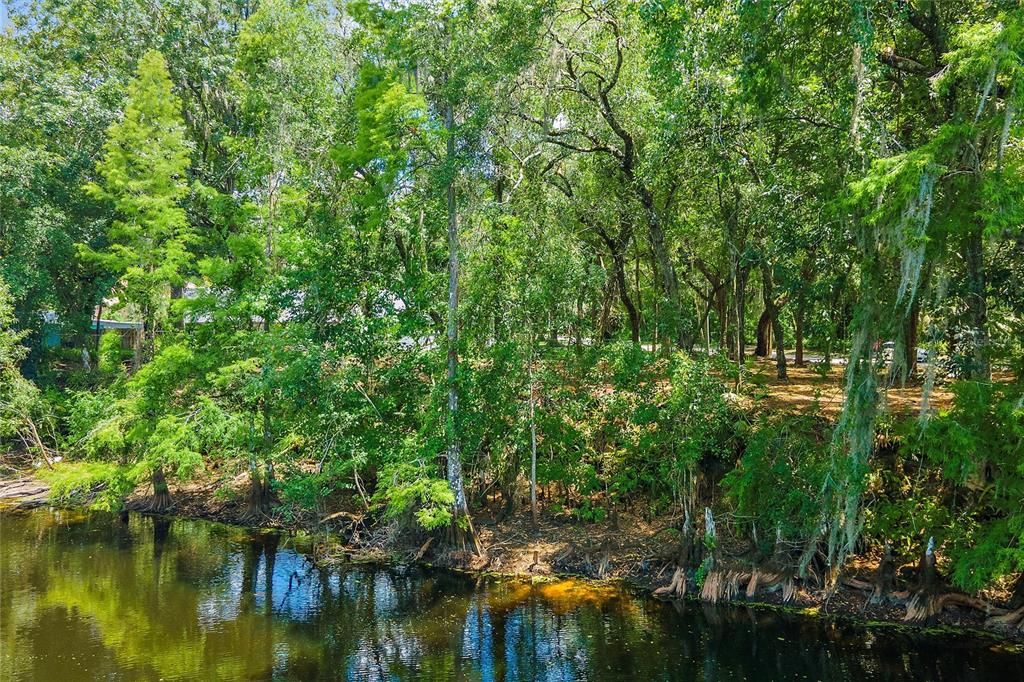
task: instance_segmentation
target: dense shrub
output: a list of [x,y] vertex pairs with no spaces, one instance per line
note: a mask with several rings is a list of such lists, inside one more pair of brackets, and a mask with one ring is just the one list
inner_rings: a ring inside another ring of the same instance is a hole
[[[918,529],[922,541],[933,535],[950,558],[953,582],[965,589],[979,589],[1002,577],[1024,571],[1024,391],[1019,383],[996,383],[964,381],[953,385],[954,402],[951,408],[925,421],[907,422],[904,427],[901,456],[915,460],[923,470],[907,482],[907,505],[914,505],[917,514],[905,514],[900,522],[891,524],[906,533]],[[900,508],[900,501],[888,502],[891,507]]]
[[830,427],[817,416],[778,415],[771,416],[763,415],[745,431],[745,446],[739,464],[723,479],[723,489],[740,525],[748,530],[766,553],[777,540],[802,543],[814,535],[822,514],[822,488],[829,470],[831,439]]

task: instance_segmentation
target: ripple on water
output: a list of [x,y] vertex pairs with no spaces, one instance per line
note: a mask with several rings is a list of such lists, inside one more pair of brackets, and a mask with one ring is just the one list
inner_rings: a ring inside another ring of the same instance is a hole
[[41,510],[0,513],[0,667],[6,680],[235,680],[239,679],[364,680],[421,679],[537,680],[812,679],[852,680],[969,679],[1024,679],[1024,658],[1017,649],[967,637],[931,637],[890,630],[871,630],[814,619],[736,607],[659,603],[610,585],[571,580],[545,582],[472,580],[445,572],[350,565],[322,572],[278,535],[245,531],[211,523],[130,516],[126,524],[111,515]]

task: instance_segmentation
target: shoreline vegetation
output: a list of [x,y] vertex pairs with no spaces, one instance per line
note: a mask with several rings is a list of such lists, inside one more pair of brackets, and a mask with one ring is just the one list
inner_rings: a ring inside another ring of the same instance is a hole
[[[987,601],[967,599],[951,608],[922,619],[908,619],[907,597],[897,594],[874,600],[872,577],[878,573],[879,557],[858,557],[850,574],[834,590],[794,587],[788,595],[778,586],[748,594],[751,574],[740,576],[744,583],[713,602],[708,602],[693,585],[682,594],[677,593],[672,561],[664,543],[679,524],[679,519],[656,519],[653,524],[622,516],[618,528],[596,525],[583,528],[570,520],[545,518],[534,532],[528,518],[497,520],[492,516],[476,515],[474,524],[481,536],[484,558],[462,551],[436,550],[433,537],[404,537],[384,546],[375,538],[362,543],[351,532],[362,520],[348,512],[335,512],[317,520],[291,520],[268,518],[256,525],[240,506],[210,492],[221,488],[216,481],[193,482],[174,491],[175,505],[159,513],[172,518],[201,520],[288,534],[320,566],[350,563],[398,564],[409,563],[448,570],[473,576],[541,582],[582,580],[594,585],[613,583],[666,602],[717,603],[780,611],[801,616],[845,621],[863,627],[886,627],[927,634],[954,634],[993,639],[993,644],[1024,654],[1024,632],[1000,622],[998,617],[1010,611],[1005,606],[1011,594],[1006,590],[989,593]],[[31,474],[5,466],[5,476],[0,478],[0,510],[52,506],[49,486]],[[149,514],[146,491],[138,491],[129,498],[124,511]],[[68,508],[90,510],[88,495]],[[588,591],[585,583],[578,591]]]
[[10,473],[32,472],[53,504],[212,517],[246,525],[328,530],[341,541],[326,553],[392,554],[468,571],[635,579],[660,598],[772,602],[897,622],[991,628],[1019,640],[1024,631],[1024,4],[1002,0],[508,0],[384,1],[27,0],[9,8],[0,35],[0,449]]

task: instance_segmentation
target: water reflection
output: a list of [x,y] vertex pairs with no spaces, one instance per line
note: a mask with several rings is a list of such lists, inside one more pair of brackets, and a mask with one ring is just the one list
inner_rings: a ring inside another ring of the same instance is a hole
[[599,588],[572,581],[550,584],[476,582],[447,574],[396,568],[349,567],[323,572],[279,536],[207,523],[41,511],[0,514],[0,678],[19,680],[136,679],[213,680],[367,680],[432,679],[501,680],[706,679],[939,680],[1024,679],[1022,658],[978,640],[929,638],[856,628],[750,609],[658,604],[612,588]]

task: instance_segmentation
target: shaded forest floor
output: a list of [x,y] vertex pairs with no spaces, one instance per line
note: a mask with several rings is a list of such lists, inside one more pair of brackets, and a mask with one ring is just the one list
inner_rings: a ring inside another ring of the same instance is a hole
[[[787,367],[788,381],[778,380],[775,360],[758,359],[748,364],[749,374],[745,377],[746,385],[741,402],[748,406],[758,403],[760,407],[769,411],[806,412],[817,408],[822,415],[834,419],[838,417],[843,407],[844,387],[844,367],[833,366],[828,373],[822,374],[817,367],[809,364],[799,368],[791,364]],[[886,406],[892,414],[909,415],[920,413],[923,396],[923,376],[920,372],[903,385],[897,384],[885,389]],[[952,403],[952,394],[944,384],[937,383],[929,393],[929,406],[934,409],[943,409]]]

